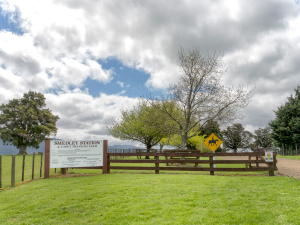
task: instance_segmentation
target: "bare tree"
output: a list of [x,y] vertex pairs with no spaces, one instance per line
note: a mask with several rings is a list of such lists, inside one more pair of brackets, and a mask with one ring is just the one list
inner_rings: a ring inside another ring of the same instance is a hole
[[[178,53],[178,62],[181,69],[181,73],[177,84],[171,84],[168,90],[169,95],[161,100],[152,99],[152,104],[159,110],[168,116],[174,122],[170,131],[181,136],[182,140],[181,145],[181,149],[185,148],[187,139],[195,136],[201,130],[211,121],[216,121],[221,124],[225,124],[243,116],[239,111],[248,105],[253,94],[253,90],[249,91],[244,89],[242,85],[235,86],[225,86],[222,82],[221,77],[225,74],[226,70],[225,64],[222,61],[222,55],[217,53],[211,54],[201,55],[198,47],[194,47],[193,49],[186,52],[182,47]],[[198,127],[197,130],[192,128]]]

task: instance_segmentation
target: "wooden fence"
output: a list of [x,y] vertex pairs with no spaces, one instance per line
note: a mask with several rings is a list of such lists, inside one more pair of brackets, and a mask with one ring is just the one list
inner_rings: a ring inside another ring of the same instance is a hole
[[[277,153],[274,152],[273,162],[269,162],[267,163],[263,157],[265,153],[258,152],[254,153],[107,153],[107,172],[110,173],[110,170],[154,170],[157,175],[160,170],[185,171],[210,171],[210,175],[214,175],[214,171],[227,172],[249,172],[268,171],[270,176],[274,176],[274,171],[278,170],[277,169],[276,164],[277,162],[276,157]],[[155,165],[153,167],[129,166],[111,166],[110,163],[138,163],[151,163]],[[133,159],[111,159],[118,156],[135,156],[139,157],[144,156],[154,157],[154,159],[141,159],[137,160]],[[243,164],[246,166],[243,168],[233,168],[235,167],[217,168],[213,166],[218,164]],[[167,165],[177,163],[183,164],[188,163],[194,164],[194,167],[175,166],[160,166],[160,164],[165,164]],[[246,155],[247,159],[233,159],[215,160],[214,157],[231,157],[229,156],[241,157]],[[209,165],[209,168],[197,166],[203,164]],[[209,160],[200,160],[204,157],[209,157]],[[160,159],[160,157],[164,157],[164,160]],[[186,157],[186,159],[182,159],[182,157]]]
[[[15,154],[12,154],[11,172],[11,187],[15,187],[16,166],[16,161]],[[24,154],[23,153],[22,164],[22,182],[24,181],[25,169],[25,159],[26,155]],[[35,163],[35,153],[33,153],[32,159],[32,170],[31,179],[34,179]],[[2,159],[2,155],[0,155],[0,188],[2,188],[2,163],[3,165]],[[40,163],[39,172],[41,178],[42,176],[43,156],[43,154],[42,152],[40,159]]]

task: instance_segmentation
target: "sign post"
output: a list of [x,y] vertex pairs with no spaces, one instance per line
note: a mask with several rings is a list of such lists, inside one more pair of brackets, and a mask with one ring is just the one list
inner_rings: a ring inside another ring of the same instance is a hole
[[[223,142],[222,140],[218,138],[215,134],[212,133],[204,142],[204,143],[208,148],[212,150],[213,153],[215,153],[215,152]],[[216,164],[213,164],[213,168],[216,168]],[[215,156],[213,156],[213,160],[215,160]]]
[[90,168],[102,168],[104,174],[107,170],[107,140],[73,140],[69,141],[61,140],[46,140],[45,143],[45,172],[44,177],[49,179],[49,168],[60,168],[64,169],[69,168],[83,168],[81,167]]

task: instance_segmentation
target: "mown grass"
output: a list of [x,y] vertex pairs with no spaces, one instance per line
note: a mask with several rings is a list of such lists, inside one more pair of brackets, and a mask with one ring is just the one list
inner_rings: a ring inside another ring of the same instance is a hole
[[300,206],[300,181],[296,179],[278,176],[272,177],[212,176],[177,174],[130,174],[117,173],[94,176],[47,179],[39,180],[0,192],[0,224],[299,224],[300,218],[299,210]]
[[275,157],[280,158],[291,159],[300,160],[300,155],[294,156],[286,156],[278,155]]
[[[9,187],[11,184],[11,155],[2,156],[2,188]],[[22,181],[22,163],[23,155],[16,155],[16,166],[15,181],[17,185]],[[24,180],[30,180],[32,175],[32,155],[26,155],[25,168],[25,175]],[[79,173],[88,174],[101,174],[103,170],[95,169],[69,169],[67,173],[74,174],[81,174]],[[230,175],[234,174],[239,175],[267,175],[269,172],[215,172],[216,175]],[[165,174],[203,174],[201,175],[209,174],[209,171],[202,172],[200,171],[162,171],[161,169],[160,173]],[[154,167],[154,163],[125,163],[111,163],[111,166],[129,166]],[[111,173],[147,173],[152,174],[156,172],[153,170],[111,170]],[[40,178],[40,155],[35,155],[35,178]],[[239,168],[245,168],[245,164],[230,164],[232,165],[217,164],[216,167],[228,168],[232,167]],[[41,179],[44,177],[44,158],[43,156],[42,173]],[[55,175],[55,169],[50,169],[50,175]],[[206,168],[210,166],[207,164],[199,164],[201,167]],[[123,160],[133,159],[137,160],[137,157],[127,157]],[[188,164],[183,166],[185,167],[193,166],[192,164]],[[160,164],[161,167],[167,167],[166,164]],[[182,167],[178,165],[178,164],[168,165],[177,167],[175,166]],[[205,157],[201,157],[202,160],[209,160]],[[165,159],[163,156],[159,159]],[[60,170],[58,167],[57,174]]]

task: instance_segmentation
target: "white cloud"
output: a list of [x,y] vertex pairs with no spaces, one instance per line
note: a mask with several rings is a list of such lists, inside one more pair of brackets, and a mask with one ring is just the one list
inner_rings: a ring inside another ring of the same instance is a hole
[[98,98],[94,98],[87,93],[82,92],[78,89],[66,93],[62,92],[57,95],[49,93],[50,94],[45,94],[47,107],[49,107],[54,115],[58,115],[60,118],[57,124],[58,130],[57,137],[64,139],[74,138],[75,139],[81,139],[85,138],[90,139],[107,139],[111,140],[112,139],[105,134],[106,126],[110,126],[114,120],[120,116],[120,108],[129,109],[139,100],[136,98],[129,98],[125,96],[115,95],[107,95],[102,93]]
[[[246,110],[247,116],[243,123],[250,127],[264,126],[274,115],[273,111],[290,94],[299,82],[300,34],[300,7],[292,0],[240,1],[222,0],[214,1],[182,1],[178,2],[158,1],[88,1],[52,0],[47,1],[31,0],[0,0],[3,11],[23,30],[24,34],[19,35],[6,31],[0,30],[0,101],[5,102],[12,98],[19,97],[30,89],[43,92],[56,103],[63,97],[65,104],[85,98],[87,102],[100,104],[97,100],[108,101],[107,105],[121,106],[113,102],[120,97],[122,101],[127,97],[116,95],[110,96],[102,94],[96,99],[76,88],[82,88],[87,78],[107,84],[113,79],[113,69],[106,70],[97,62],[112,57],[121,61],[124,65],[151,74],[145,86],[153,90],[166,88],[169,84],[178,82],[179,69],[177,65],[177,52],[180,45],[186,49],[197,46],[203,49],[203,53],[217,51],[224,52],[224,61],[229,66],[224,80],[228,83],[243,83],[251,88],[256,84],[256,94],[252,102]],[[73,117],[71,110],[74,106],[79,117],[87,113],[76,105],[59,112],[63,118],[61,124],[64,134],[72,123],[69,116]],[[80,123],[85,133],[91,130],[101,129],[102,120],[96,120],[100,127],[88,127],[88,123]],[[118,81],[119,87],[129,87],[129,84]],[[54,90],[62,91],[57,96],[48,92]],[[53,103],[57,112],[59,107]],[[126,94],[124,90],[118,94]],[[71,87],[76,89],[70,92]]]
[[124,87],[124,82],[117,81],[116,83],[120,85],[120,87]]

